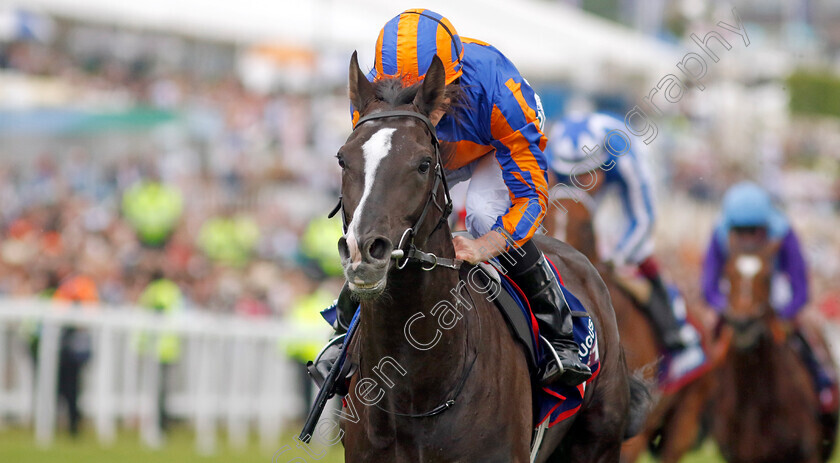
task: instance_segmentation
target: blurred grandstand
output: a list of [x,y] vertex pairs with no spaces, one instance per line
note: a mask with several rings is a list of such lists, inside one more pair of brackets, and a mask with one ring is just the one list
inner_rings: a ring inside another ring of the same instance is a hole
[[[28,307],[43,323],[78,324],[94,332],[93,361],[111,347],[127,358],[142,356],[127,340],[141,327],[166,336],[141,308],[141,295],[151,282],[164,278],[178,287],[184,318],[169,327],[184,339],[183,361],[173,381],[172,413],[205,430],[201,449],[212,450],[207,431],[225,416],[235,437],[242,423],[262,419],[268,449],[302,409],[293,363],[285,358],[298,321],[291,313],[320,287],[334,292],[343,277],[335,264],[335,233],[322,222],[338,194],[339,174],[333,155],[350,131],[345,68],[353,48],[370,67],[376,31],[407,2],[367,1],[254,2],[250,5],[209,6],[207,2],[150,0],[133,4],[95,0],[22,0],[0,3],[0,296],[0,421],[20,426],[51,412],[32,404],[53,392],[35,383],[46,373],[26,360],[21,327]],[[423,5],[446,14],[462,34],[488,40],[506,53],[540,92],[550,119],[573,107],[622,112],[639,103],[688,51],[698,51],[689,34],[705,35],[719,21],[733,22],[733,5],[749,30],[750,46],[737,41],[709,68],[704,91],[690,86],[681,102],[664,106],[653,148],[660,200],[659,254],[669,271],[695,302],[700,264],[723,190],[746,177],[763,183],[787,209],[804,242],[813,278],[812,302],[828,313],[840,316],[840,218],[840,106],[825,108],[819,95],[840,97],[840,30],[840,6],[828,0],[766,1],[527,0],[513,9],[502,0],[457,2],[430,1]],[[295,406],[260,409],[260,402],[223,407],[213,403],[257,391],[271,395],[257,377],[208,391],[187,379],[194,373],[221,383],[239,355],[258,355],[263,359],[237,372],[252,375],[273,364],[271,385]],[[62,319],[36,300],[78,275],[95,283],[101,322],[74,315]],[[98,416],[97,431],[112,433],[111,419],[141,417],[156,404],[119,407],[88,397],[81,403],[85,416]],[[96,368],[89,368],[82,389],[95,383],[128,401],[158,386],[131,389],[142,365],[119,380],[96,377]],[[250,330],[257,333],[244,344],[224,333],[226,324],[242,322],[242,334]],[[161,443],[154,421],[144,417],[146,442]],[[201,370],[225,354],[218,371]],[[112,326],[114,339],[101,339],[105,326]],[[323,332],[308,325],[302,332],[319,337]],[[52,430],[42,429],[41,442],[50,442]],[[203,334],[189,328],[196,323],[209,329]],[[43,327],[26,335],[45,336]],[[114,409],[104,417],[99,406]],[[115,370],[122,361],[111,357]]]

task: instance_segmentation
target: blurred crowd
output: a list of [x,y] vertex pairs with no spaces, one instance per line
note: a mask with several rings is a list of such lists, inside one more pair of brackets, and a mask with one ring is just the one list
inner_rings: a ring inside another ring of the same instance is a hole
[[[296,91],[254,92],[244,88],[231,69],[211,75],[168,63],[167,52],[177,48],[158,35],[132,36],[101,28],[74,27],[63,45],[20,40],[0,46],[0,69],[17,74],[60,81],[68,89],[63,106],[116,110],[143,107],[175,113],[177,129],[166,126],[139,135],[125,134],[123,144],[144,139],[116,156],[92,142],[56,146],[32,158],[1,163],[0,172],[0,292],[18,296],[38,294],[74,274],[84,274],[95,280],[102,301],[113,304],[135,303],[148,282],[162,276],[178,284],[188,305],[212,310],[267,314],[286,314],[295,300],[313,292],[322,282],[341,277],[333,259],[340,223],[323,219],[337,198],[339,179],[334,154],[350,130],[344,85]],[[654,169],[660,181],[660,199],[685,198],[678,208],[714,208],[727,186],[749,176],[761,182],[791,209],[794,226],[809,227],[801,232],[819,290],[828,287],[840,273],[829,257],[840,254],[840,243],[832,233],[840,188],[837,155],[831,155],[837,132],[833,123],[790,122],[799,127],[777,134],[770,131],[753,135],[754,144],[735,160],[718,156],[717,138],[709,129],[711,118],[698,97],[664,122],[661,138],[655,141]],[[668,215],[660,219],[660,255],[665,255],[671,269],[689,292],[693,292],[709,229],[686,236]],[[831,213],[829,224],[812,220]]]
[[142,59],[128,61],[103,54],[71,57],[60,48],[24,40],[1,47],[0,66],[11,72],[60,80],[74,88],[71,106],[88,107],[103,99],[106,106],[149,107],[178,113],[180,127],[175,136],[166,135],[159,150],[147,150],[142,143],[126,156],[111,156],[98,150],[95,143],[66,149],[61,145],[30,160],[3,162],[0,172],[0,293],[16,296],[35,295],[54,288],[72,275],[86,275],[96,283],[100,300],[109,304],[134,304],[150,281],[163,277],[179,285],[187,306],[257,315],[280,314],[289,309],[290,302],[315,290],[323,281],[341,275],[330,261],[338,258],[334,243],[341,231],[339,222],[322,220],[337,195],[338,172],[333,155],[349,125],[343,92],[327,91],[323,97],[289,94],[258,95],[246,90],[233,78],[209,80],[177,72],[158,72]]

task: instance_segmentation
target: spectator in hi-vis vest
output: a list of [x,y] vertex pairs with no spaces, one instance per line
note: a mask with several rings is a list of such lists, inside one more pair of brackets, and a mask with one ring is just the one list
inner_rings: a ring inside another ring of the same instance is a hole
[[307,226],[300,240],[299,253],[305,265],[309,264],[317,269],[318,277],[343,277],[343,269],[340,256],[336,244],[344,234],[340,220],[332,220],[324,216],[312,219]]
[[[141,355],[151,355],[156,357],[160,367],[157,388],[157,396],[159,424],[161,430],[166,432],[171,418],[166,404],[168,395],[168,385],[172,367],[179,360],[181,351],[180,340],[177,334],[170,332],[162,331],[153,336],[148,333],[138,333],[136,340],[136,348]],[[180,288],[172,281],[165,278],[160,274],[156,274],[141,294],[137,303],[143,308],[167,318],[169,321],[181,313],[183,305],[183,297]]]
[[330,329],[325,329],[325,325],[320,314],[321,309],[333,303],[334,295],[340,288],[342,282],[338,280],[337,284],[328,281],[312,292],[298,297],[291,309],[287,318],[290,324],[292,333],[304,333],[323,332],[323,337],[308,336],[283,343],[287,354],[298,364],[302,394],[305,406],[304,410],[308,410],[311,406],[313,395],[313,384],[306,372],[306,364],[310,361],[314,361],[324,340],[330,335]]
[[225,214],[210,219],[201,226],[198,238],[198,245],[205,255],[215,262],[232,267],[244,267],[249,263],[253,256],[260,238],[260,232],[258,224],[250,217],[242,215]]
[[150,247],[160,247],[164,246],[179,222],[183,211],[183,199],[181,193],[173,188],[156,181],[140,181],[131,186],[123,195],[122,208],[124,216],[134,229],[141,243]]

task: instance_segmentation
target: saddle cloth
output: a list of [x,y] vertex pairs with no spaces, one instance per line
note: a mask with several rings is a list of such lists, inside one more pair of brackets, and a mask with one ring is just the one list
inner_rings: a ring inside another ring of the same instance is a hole
[[678,391],[704,374],[712,367],[710,357],[706,353],[700,333],[688,316],[686,303],[679,291],[675,286],[669,284],[668,289],[672,307],[677,321],[680,327],[681,338],[686,342],[686,348],[677,355],[662,349],[663,358],[659,365],[658,387],[663,393],[672,394]]
[[[552,266],[571,309],[573,318],[574,338],[579,347],[580,360],[592,369],[593,375],[586,383],[576,386],[567,386],[553,385],[542,388],[534,387],[535,410],[534,419],[535,428],[545,423],[549,427],[573,416],[580,409],[587,384],[594,380],[600,369],[600,361],[596,333],[594,324],[582,304],[562,283],[562,279],[552,261]],[[548,360],[548,356],[553,355],[540,339],[538,324],[531,310],[529,303],[520,288],[507,276],[499,273],[492,266],[484,264],[480,268],[485,286],[489,280],[501,285],[502,291],[493,290],[492,294],[496,294],[494,302],[503,315],[516,339],[524,348],[531,368],[533,384],[537,384],[537,380],[533,375],[537,370],[537,366]],[[474,271],[472,267],[462,268],[462,279],[469,279],[465,274]]]

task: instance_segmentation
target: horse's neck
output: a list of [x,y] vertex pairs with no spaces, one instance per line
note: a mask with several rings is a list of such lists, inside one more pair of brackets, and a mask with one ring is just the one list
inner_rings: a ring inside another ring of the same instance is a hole
[[773,387],[777,385],[779,373],[784,371],[784,366],[779,363],[782,359],[780,349],[785,349],[784,345],[777,345],[771,336],[764,336],[755,348],[747,351],[734,351],[730,353],[730,360],[735,382],[735,392],[738,397],[738,401],[742,403],[753,403],[762,408],[766,408],[766,412],[770,414],[775,413],[774,405],[777,400]]
[[785,394],[783,383],[791,380],[791,365],[785,364],[781,350],[784,346],[774,344],[773,338],[765,337],[751,350],[739,352],[729,351],[720,384],[719,411],[724,418],[715,432],[727,453],[740,457],[734,461],[780,461],[774,453],[781,441],[786,439],[786,429],[793,425],[790,420],[796,415],[796,408],[802,406],[789,394]]
[[570,245],[586,256],[591,262],[596,263],[599,259],[595,234],[591,214],[582,206],[578,208],[570,210],[568,220],[566,227],[566,242]]
[[[361,324],[361,345],[359,362],[362,377],[377,377],[376,367],[387,357],[408,372],[402,377],[394,372],[395,367],[389,371],[395,384],[389,398],[405,394],[416,397],[408,403],[439,400],[436,390],[448,391],[461,375],[468,354],[466,334],[470,324],[466,319],[461,319],[449,329],[442,328],[438,317],[442,317],[443,308],[457,305],[455,298],[450,291],[458,286],[459,279],[457,271],[442,267],[429,271],[423,271],[418,264],[411,264],[402,270],[393,269],[390,273],[385,295],[374,301],[362,303]],[[454,255],[450,245],[448,250],[445,245],[428,243],[425,249],[442,256]],[[458,308],[462,315],[469,317],[464,310]],[[437,306],[439,310],[432,314],[432,309]],[[442,236],[450,236],[439,231]]]

